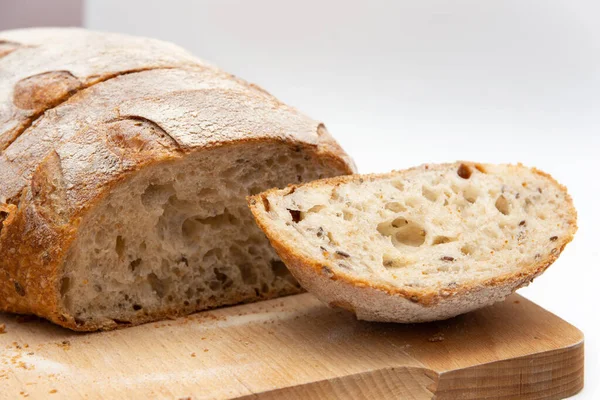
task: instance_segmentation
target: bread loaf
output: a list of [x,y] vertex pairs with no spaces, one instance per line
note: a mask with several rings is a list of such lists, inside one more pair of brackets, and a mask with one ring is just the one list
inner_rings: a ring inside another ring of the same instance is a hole
[[518,165],[483,165],[464,162],[452,164],[428,165],[387,174],[332,178],[270,191],[250,197],[249,202],[254,216],[285,263],[304,288],[332,306],[348,309],[364,320],[403,322],[419,322],[444,319],[501,301],[517,289],[528,284],[554,262],[576,231],[576,212],[565,189],[547,174]]
[[196,59],[176,46],[154,40],[74,29],[31,29],[0,32],[0,310],[18,313],[36,314],[71,329],[86,331],[115,328],[180,315],[212,307],[295,293],[301,290],[254,223],[245,202],[245,196],[290,183],[352,173],[354,165],[321,124],[288,107],[263,90]]

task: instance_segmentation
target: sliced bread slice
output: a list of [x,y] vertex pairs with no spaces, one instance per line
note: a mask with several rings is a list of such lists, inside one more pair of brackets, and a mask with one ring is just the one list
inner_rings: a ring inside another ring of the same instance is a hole
[[378,321],[419,322],[445,319],[501,301],[517,289],[528,284],[554,262],[576,231],[576,211],[565,188],[546,173],[520,165],[488,165],[465,162],[451,164],[425,165],[407,170],[375,175],[354,175],[320,180],[279,190],[275,189],[250,197],[249,202],[252,213],[282,259],[303,287],[331,306],[344,308],[355,313],[359,319]]

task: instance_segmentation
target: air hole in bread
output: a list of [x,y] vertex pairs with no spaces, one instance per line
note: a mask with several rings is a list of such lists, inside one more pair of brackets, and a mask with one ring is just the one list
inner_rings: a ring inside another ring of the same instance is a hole
[[388,254],[384,254],[383,256],[382,265],[386,268],[392,269],[395,268],[400,268],[406,266],[406,265],[399,257]]
[[211,262],[213,263],[222,258],[222,252],[221,248],[214,248],[209,250],[203,255],[202,260],[205,263]]
[[257,283],[258,277],[256,273],[252,264],[248,263],[243,263],[238,265],[238,267],[243,282],[249,285],[254,285]]
[[343,211],[343,219],[347,221],[349,221],[353,220],[354,216],[355,215],[351,212],[344,210]]
[[233,167],[231,167],[221,172],[221,176],[227,179],[234,179],[236,176],[239,170],[239,168],[235,166]]
[[141,201],[144,206],[148,208],[153,208],[160,204],[164,204],[168,199],[175,191],[171,182],[166,184],[150,184],[146,189],[141,196]]
[[469,255],[473,254],[475,249],[474,248],[471,244],[466,244],[462,246],[460,250],[463,255]]
[[69,290],[71,287],[71,279],[68,277],[63,277],[61,280],[60,291],[61,295],[65,295]]
[[402,217],[400,217],[395,219],[391,222],[391,226],[394,228],[400,228],[405,226],[409,224],[409,222],[406,218]]
[[543,221],[546,220],[546,214],[539,212],[541,213],[538,213],[536,214],[539,219]]
[[405,200],[405,203],[408,207],[413,208],[418,208],[421,203],[420,199],[416,197],[410,197]]
[[392,224],[388,221],[380,223],[377,226],[377,230],[381,235],[386,236],[392,236],[395,231],[395,229],[390,225]]
[[135,272],[139,266],[142,262],[142,260],[141,258],[137,258],[129,263],[129,269],[133,272]]
[[390,203],[386,203],[385,208],[393,212],[401,212],[406,211],[406,207],[400,203],[398,202],[388,202]]
[[222,272],[219,268],[214,268],[213,271],[215,275],[216,278],[221,285],[222,289],[227,289],[232,286],[232,281],[227,274]]
[[458,176],[464,179],[468,179],[471,177],[472,173],[472,172],[469,166],[465,164],[460,164],[460,165],[457,171]]
[[197,223],[194,216],[193,218],[188,218],[183,222],[182,227],[182,232],[183,236],[189,240],[194,240],[196,236],[197,236],[199,231]]
[[150,273],[147,277],[148,282],[151,286],[152,290],[159,298],[163,298],[165,294],[166,285],[165,284],[155,273]]
[[393,180],[390,182],[393,187],[400,191],[403,191],[405,187],[402,181],[398,180]]
[[265,283],[264,282],[261,284],[261,288],[260,290],[262,294],[268,294],[270,290],[269,291],[269,286]]
[[437,245],[449,243],[457,240],[457,238],[453,238],[445,236],[435,236],[432,241],[432,245]]
[[340,196],[337,187],[334,187],[332,190],[330,198],[332,199],[330,200],[336,201],[340,200]]
[[425,241],[426,237],[426,231],[420,226],[416,224],[410,224],[395,233],[394,237],[398,243],[409,246],[414,247],[418,247],[422,245]]
[[116,238],[115,246],[115,250],[120,260],[121,259],[122,259],[124,254],[125,246],[125,241],[122,236],[118,235]]
[[509,215],[510,211],[510,204],[509,202],[504,195],[500,195],[502,196],[499,196],[495,203],[495,206],[498,211],[505,215]]
[[377,231],[383,236],[392,238],[392,242],[395,246],[402,245],[413,247],[420,247],[425,241],[426,233],[422,226],[409,220],[404,217],[399,217],[389,221],[385,221],[377,225]]
[[105,245],[105,243],[107,236],[106,232],[102,230],[99,230],[94,236],[94,242],[97,246],[99,248],[103,248]]
[[428,200],[432,202],[434,202],[437,200],[438,196],[434,191],[424,186],[422,188],[422,193],[424,197]]
[[470,186],[466,188],[465,189],[463,193],[464,198],[471,204],[475,203],[479,195],[479,190],[472,186]]
[[311,213],[318,213],[326,208],[326,206],[324,205],[316,205],[312,207],[306,212]]
[[233,283],[231,279],[226,275],[218,271],[217,279],[221,282],[222,286],[223,289],[227,289],[231,287]]

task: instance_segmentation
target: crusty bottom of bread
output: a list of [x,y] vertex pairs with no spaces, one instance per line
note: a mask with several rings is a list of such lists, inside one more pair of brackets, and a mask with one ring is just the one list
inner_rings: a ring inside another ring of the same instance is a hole
[[339,163],[315,155],[310,148],[294,147],[278,142],[258,143],[251,142],[238,145],[228,145],[191,154],[184,158],[148,166],[116,186],[81,223],[78,236],[68,252],[60,285],[61,300],[67,319],[74,322],[74,328],[80,330],[108,329],[155,320],[219,306],[298,293],[301,289],[254,222],[244,198],[268,188],[345,173]]
[[303,287],[327,303],[353,311],[360,319],[401,322],[420,322],[449,318],[499,301],[543,272],[559,255],[576,231],[576,213],[566,189],[546,174],[518,165],[485,165],[466,163],[431,165],[379,175],[357,175],[321,180],[280,190],[272,190],[250,198],[250,206],[257,220],[286,264]]

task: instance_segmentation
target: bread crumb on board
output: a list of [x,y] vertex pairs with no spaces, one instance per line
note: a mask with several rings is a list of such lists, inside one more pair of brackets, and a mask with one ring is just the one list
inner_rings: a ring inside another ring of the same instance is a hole
[[0,334],[2,334],[6,333],[6,325],[4,324],[0,324]]
[[69,350],[71,346],[71,342],[68,340],[64,340],[59,343],[57,343],[57,346],[63,348],[65,350]]
[[439,342],[444,341],[444,335],[441,333],[437,333],[428,339],[429,342]]

